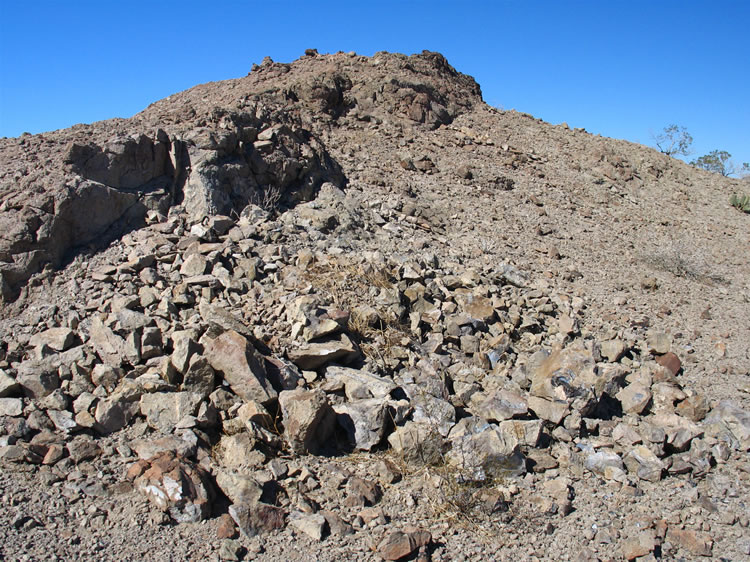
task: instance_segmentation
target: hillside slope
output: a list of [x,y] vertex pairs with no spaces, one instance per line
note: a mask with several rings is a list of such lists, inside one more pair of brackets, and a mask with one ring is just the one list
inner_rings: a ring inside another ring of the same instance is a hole
[[285,65],[267,60],[243,78],[201,85],[156,102],[136,116],[0,141],[0,453],[2,489],[13,508],[0,516],[10,535],[0,551],[10,560],[22,555],[117,559],[224,557],[244,552],[252,559],[391,559],[411,555],[426,559],[629,559],[652,556],[747,556],[750,392],[750,218],[727,203],[743,183],[693,168],[652,149],[488,107],[475,80],[454,70],[440,54],[311,54]]

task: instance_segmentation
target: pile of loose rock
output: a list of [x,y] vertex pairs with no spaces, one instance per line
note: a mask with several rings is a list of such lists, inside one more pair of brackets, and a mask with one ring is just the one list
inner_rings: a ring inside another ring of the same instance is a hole
[[[314,51],[290,65],[265,61],[244,79],[200,86],[158,102],[134,118],[0,141],[0,462],[11,469],[0,473],[0,501],[17,511],[0,514],[13,528],[6,553],[57,546],[63,559],[86,541],[86,556],[99,559],[106,540],[140,559],[160,540],[130,548],[143,524],[156,533],[198,533],[220,559],[261,556],[294,559],[326,540],[327,558],[485,559],[491,556],[534,559],[556,554],[587,559],[614,549],[626,560],[674,555],[709,555],[732,542],[750,522],[742,512],[750,446],[750,415],[732,389],[740,382],[742,326],[718,333],[715,324],[737,316],[746,286],[736,249],[715,238],[714,255],[727,254],[720,271],[705,271],[686,259],[655,262],[680,277],[676,281],[637,262],[629,249],[673,238],[674,226],[693,231],[685,189],[699,190],[697,172],[651,151],[486,107],[474,80],[453,70],[440,55],[318,55]],[[737,219],[714,202],[700,201],[720,229],[738,233]],[[206,558],[186,540],[165,556]],[[26,472],[44,486],[27,493],[21,483]],[[722,381],[716,391],[703,382],[709,373]],[[722,300],[709,306],[699,302],[705,292]],[[69,525],[93,530],[83,539]]]
[[[209,518],[220,494],[231,504],[228,511],[237,527],[248,536],[290,525],[319,541],[327,532],[348,533],[380,512],[370,509],[383,495],[379,483],[347,475],[319,476],[302,467],[291,469],[287,459],[308,454],[328,456],[355,451],[390,450],[391,460],[381,470],[398,474],[391,462],[449,468],[448,477],[459,484],[503,482],[527,473],[558,469],[585,470],[615,482],[657,481],[674,474],[704,475],[734,452],[750,450],[750,418],[729,402],[710,410],[704,397],[680,385],[681,362],[667,335],[636,326],[625,337],[603,341],[581,334],[579,319],[585,301],[555,291],[506,264],[484,272],[440,263],[434,255],[328,255],[300,246],[299,239],[257,207],[248,207],[238,221],[222,215],[191,225],[182,215],[152,216],[152,225],[126,236],[106,254],[121,260],[68,271],[68,283],[78,299],[78,308],[64,315],[54,305],[41,313],[32,333],[19,333],[7,341],[0,378],[1,460],[70,468],[100,454],[99,437],[138,426],[140,435],[128,445],[138,459],[126,470],[135,487],[178,523]],[[358,523],[344,518],[335,509],[321,510],[305,493],[322,485],[347,489],[340,507],[359,506]],[[388,537],[379,550],[393,560],[429,543],[429,534],[416,530]],[[571,509],[566,484],[543,505],[543,509]],[[307,235],[321,232],[311,222]]]

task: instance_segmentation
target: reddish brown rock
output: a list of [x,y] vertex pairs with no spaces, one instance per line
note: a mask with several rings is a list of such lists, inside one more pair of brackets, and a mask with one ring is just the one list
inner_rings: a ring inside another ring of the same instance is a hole
[[656,543],[656,538],[655,531],[652,529],[643,531],[634,537],[631,537],[625,540],[622,545],[622,551],[623,557],[627,560],[633,560],[639,557],[648,555],[650,553],[655,549]]
[[222,514],[219,518],[217,530],[217,537],[221,539],[232,539],[238,537],[238,532],[234,521],[229,514]]
[[249,503],[235,504],[229,507],[229,514],[237,524],[241,532],[248,537],[252,537],[261,532],[270,532],[284,527],[286,522],[286,511],[277,507],[259,502],[247,502]]
[[414,528],[408,528],[403,531],[397,530],[387,535],[380,543],[377,548],[379,554],[386,560],[399,560],[408,556],[420,548],[430,543],[432,539],[431,534],[427,531]]
[[669,370],[673,375],[677,375],[681,368],[681,362],[678,356],[672,352],[668,352],[666,354],[655,357],[656,362]]
[[667,539],[675,545],[682,549],[687,551],[694,555],[701,556],[712,556],[713,540],[711,536],[706,533],[702,532],[685,529],[682,530],[669,528]]
[[128,472],[129,476],[137,474],[145,466],[151,465],[135,478],[134,487],[142,493],[161,510],[167,512],[176,522],[197,522],[209,516],[213,497],[208,475],[204,470],[185,459],[168,452],[159,455],[148,461],[137,461]]

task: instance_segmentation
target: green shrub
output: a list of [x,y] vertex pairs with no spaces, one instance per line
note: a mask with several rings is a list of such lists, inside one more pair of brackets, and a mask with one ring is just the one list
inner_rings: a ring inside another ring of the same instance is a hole
[[750,213],[750,196],[746,194],[733,194],[729,200],[730,204],[738,209],[747,213]]

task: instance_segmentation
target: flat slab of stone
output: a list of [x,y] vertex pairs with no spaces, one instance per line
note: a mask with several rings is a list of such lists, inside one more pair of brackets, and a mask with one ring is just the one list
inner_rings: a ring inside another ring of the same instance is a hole
[[359,352],[356,347],[347,336],[342,334],[340,339],[317,343],[308,343],[296,349],[292,350],[288,354],[288,358],[302,370],[314,370],[334,361],[346,363],[353,361],[359,357]]

